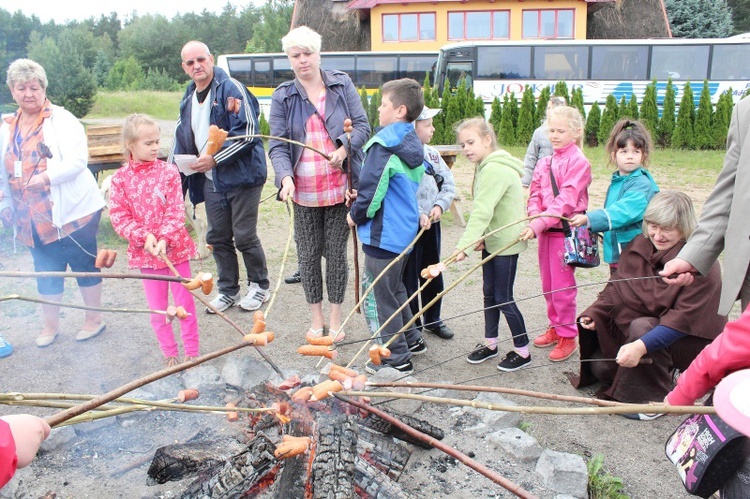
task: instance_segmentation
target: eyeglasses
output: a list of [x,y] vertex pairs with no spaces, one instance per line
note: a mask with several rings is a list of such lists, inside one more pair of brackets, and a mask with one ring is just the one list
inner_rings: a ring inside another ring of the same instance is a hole
[[196,62],[200,64],[203,64],[207,59],[207,57],[203,56],[201,56],[194,59],[192,59],[182,62],[188,67],[192,67]]

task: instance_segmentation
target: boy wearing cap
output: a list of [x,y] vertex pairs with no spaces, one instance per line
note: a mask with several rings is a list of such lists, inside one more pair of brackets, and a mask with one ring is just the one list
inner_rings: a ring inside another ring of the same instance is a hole
[[[423,268],[441,262],[441,237],[440,220],[442,215],[450,206],[455,194],[455,182],[452,173],[436,149],[428,145],[434,134],[433,118],[442,110],[425,106],[414,124],[416,133],[423,145],[425,173],[416,192],[420,216],[420,227],[426,227],[425,231],[416,243],[410,254],[404,270],[403,280],[408,296],[412,296],[425,281],[420,274]],[[441,320],[441,300],[437,300],[424,314],[423,318],[417,320],[416,326],[443,339],[451,339],[455,334]],[[431,281],[420,293],[420,297],[412,300],[410,306],[413,314],[417,313],[421,307],[429,303],[444,289],[443,278],[441,273]]]

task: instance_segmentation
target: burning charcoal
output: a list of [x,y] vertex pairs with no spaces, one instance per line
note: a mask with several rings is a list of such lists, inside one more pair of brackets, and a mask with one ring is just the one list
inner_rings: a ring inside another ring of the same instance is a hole
[[358,432],[354,417],[350,416],[332,414],[319,417],[318,434],[315,456],[312,467],[313,498],[322,498],[355,497],[354,477]]
[[[361,424],[368,428],[373,429],[382,433],[389,434],[396,438],[413,444],[426,449],[432,448],[432,446],[421,440],[417,439],[397,428],[390,423],[371,413],[367,417],[361,420]],[[444,436],[443,430],[423,420],[418,419],[408,415],[391,412],[394,417],[409,426],[438,440],[442,440]]]

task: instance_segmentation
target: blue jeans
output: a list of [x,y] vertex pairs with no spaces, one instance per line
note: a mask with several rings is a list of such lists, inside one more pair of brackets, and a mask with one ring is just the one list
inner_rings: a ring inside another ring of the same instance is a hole
[[[522,347],[528,345],[529,341],[526,331],[524,319],[514,300],[513,290],[518,260],[518,255],[498,256],[483,264],[483,283],[485,327],[485,338],[497,338],[498,334],[500,314],[504,315],[512,335],[514,347]],[[490,255],[487,251],[483,249],[481,257],[485,258]]]

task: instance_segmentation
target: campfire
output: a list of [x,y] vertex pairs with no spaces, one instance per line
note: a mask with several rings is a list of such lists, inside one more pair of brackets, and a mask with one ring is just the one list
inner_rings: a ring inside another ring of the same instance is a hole
[[[199,442],[166,446],[158,449],[148,471],[149,481],[160,483],[192,477],[194,481],[182,492],[182,497],[364,497],[410,497],[397,482],[413,453],[403,440],[429,449],[430,445],[410,436],[389,422],[371,413],[367,413],[335,398],[307,402],[295,400],[291,395],[300,390],[307,391],[296,376],[278,386],[267,383],[249,389],[235,402],[238,407],[272,407],[277,411],[243,414],[238,420],[246,442]],[[443,431],[425,422],[400,413],[393,415],[405,423],[436,439],[443,439]],[[234,450],[227,455],[226,448]]]

